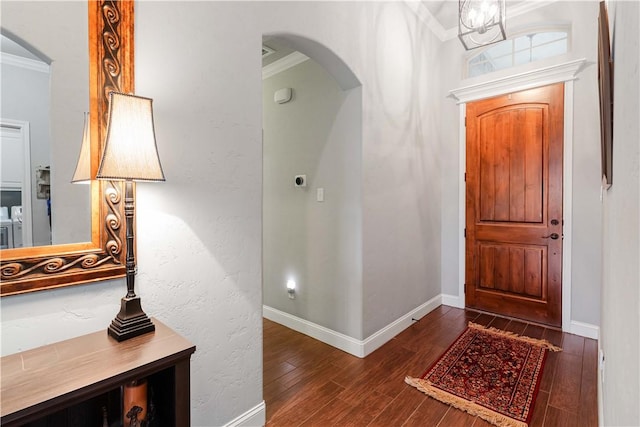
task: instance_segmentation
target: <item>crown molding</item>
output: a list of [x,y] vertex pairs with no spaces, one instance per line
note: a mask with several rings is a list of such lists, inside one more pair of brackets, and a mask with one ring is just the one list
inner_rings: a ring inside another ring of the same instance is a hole
[[[454,39],[458,36],[458,30],[457,26],[447,29],[435,18],[424,4],[424,1],[404,0],[406,4],[433,33],[438,39],[442,42]],[[507,14],[507,24],[509,19],[522,15],[554,3],[560,0],[531,0],[519,3],[512,6],[508,5]]]
[[19,56],[6,53],[0,53],[0,64],[15,66],[21,68],[39,72],[48,73],[50,72],[50,65],[43,62]]
[[535,10],[549,5],[555,3],[560,0],[537,0],[535,1],[524,1],[509,7],[507,17],[507,19],[518,16],[523,15]]
[[447,36],[448,36],[448,32],[441,24],[431,13],[428,8],[424,5],[422,1],[410,0],[404,0],[407,7],[413,11],[416,15],[432,32],[440,41],[445,41]]
[[296,51],[262,68],[262,80],[266,79],[295,66],[309,59],[307,56],[297,51]]

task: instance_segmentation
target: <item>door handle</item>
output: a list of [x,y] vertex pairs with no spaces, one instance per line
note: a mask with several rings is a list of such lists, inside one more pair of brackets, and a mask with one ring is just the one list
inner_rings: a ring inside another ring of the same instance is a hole
[[550,238],[554,240],[557,240],[559,238],[559,234],[557,233],[551,233],[550,235],[546,236],[542,236],[542,238]]

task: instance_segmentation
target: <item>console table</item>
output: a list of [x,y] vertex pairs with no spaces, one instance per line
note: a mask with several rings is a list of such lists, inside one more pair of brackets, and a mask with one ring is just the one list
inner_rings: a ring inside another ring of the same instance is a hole
[[190,358],[196,346],[154,318],[156,331],[121,342],[109,337],[106,330],[52,344],[1,358],[1,387],[0,424],[5,427],[28,425],[64,426],[85,425],[121,425],[121,386],[130,381],[146,378],[149,385],[149,396],[155,410],[156,425],[190,426]]

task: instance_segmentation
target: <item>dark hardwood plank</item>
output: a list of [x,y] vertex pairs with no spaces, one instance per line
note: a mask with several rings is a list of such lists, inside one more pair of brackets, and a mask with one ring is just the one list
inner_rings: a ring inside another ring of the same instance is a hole
[[597,427],[597,342],[563,333],[559,330],[470,310],[463,310],[441,306],[411,326],[366,358],[360,359],[265,319],[264,338],[264,397],[267,407],[267,426],[462,426],[487,427],[488,423],[427,396],[404,383],[404,376],[421,376],[463,331],[469,321],[519,333],[536,338],[542,338],[569,350],[548,355],[537,400],[534,407],[530,427],[580,426]]
[[542,338],[545,328],[539,325],[532,324],[528,324],[525,329],[523,333],[523,335],[533,338],[539,339]]
[[392,398],[374,390],[373,392],[369,394],[340,418],[336,420],[338,425],[343,426],[364,426],[368,425],[384,410],[390,405],[393,400]]
[[427,396],[419,392],[412,387],[407,385],[401,394],[400,394],[368,425],[373,426],[386,426],[401,425],[400,420],[406,420],[411,416],[422,402],[428,398]]
[[566,353],[578,355],[582,355],[584,350],[584,343],[585,339],[579,336],[571,334],[564,334],[562,344],[563,352]]
[[485,313],[481,313],[474,321],[474,323],[485,326],[489,326],[495,318],[496,317]]
[[276,363],[272,363],[271,366],[264,365],[263,367],[264,373],[264,377],[269,378],[276,379],[297,368],[296,367],[287,362],[280,362]]
[[504,330],[508,331],[513,332],[519,335],[523,335],[523,333],[525,330],[527,326],[527,324],[523,322],[516,320],[512,319],[509,323],[504,329]]
[[439,425],[444,426],[448,426],[471,427],[474,423],[477,418],[465,412],[452,407],[451,406],[441,421]]
[[540,384],[540,391],[550,392],[552,387],[555,376],[556,371],[558,362],[559,353],[555,352],[549,352],[543,369],[543,375]]
[[528,427],[542,427],[544,424],[549,396],[548,392],[539,391],[537,398],[534,405],[532,417]]
[[492,424],[478,417],[476,417],[475,421],[472,426],[473,427],[489,427],[493,426]]
[[508,324],[509,324],[510,320],[506,318],[502,317],[495,317],[492,321],[488,326],[493,327],[499,329],[503,329],[503,331]]
[[[558,359],[560,353],[554,352],[549,352],[547,355],[547,359],[544,368],[540,386],[540,390],[550,392],[554,380]],[[557,346],[561,346],[562,342],[562,332],[551,329],[545,329],[542,338]]]
[[339,421],[344,419],[344,417],[355,407],[339,399],[333,399],[317,412],[314,416],[309,418],[300,425],[304,427],[322,427],[340,425]]
[[274,415],[270,418],[270,425],[277,426],[286,426],[297,425],[306,420],[316,413],[318,409],[323,407],[335,398],[344,389],[331,381],[320,385],[308,384],[301,388],[295,395],[290,397]]
[[443,403],[434,399],[426,398],[419,406],[404,424],[403,427],[412,427],[435,426],[440,422],[449,409],[449,405]]
[[579,406],[582,371],[582,356],[561,352],[558,356],[558,363],[552,388],[549,401],[549,405],[576,414]]
[[575,413],[570,412],[559,409],[552,406],[547,407],[547,413],[545,419],[544,427],[583,427],[579,424]]
[[584,345],[583,362],[582,376],[580,398],[580,409],[578,412],[578,424],[586,426],[597,425],[598,421],[598,407],[593,403],[597,401],[597,380],[598,372],[597,368],[598,348],[597,341],[590,339],[585,339]]

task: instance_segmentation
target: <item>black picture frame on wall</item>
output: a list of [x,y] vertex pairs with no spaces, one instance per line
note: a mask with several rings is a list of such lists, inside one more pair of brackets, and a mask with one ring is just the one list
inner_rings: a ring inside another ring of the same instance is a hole
[[613,150],[613,64],[611,56],[608,17],[607,9],[604,1],[601,1],[598,19],[598,70],[600,117],[601,141],[601,168],[603,183],[607,189],[611,187],[613,180],[612,170],[613,164],[612,160]]

